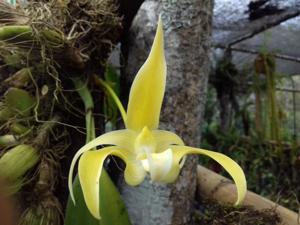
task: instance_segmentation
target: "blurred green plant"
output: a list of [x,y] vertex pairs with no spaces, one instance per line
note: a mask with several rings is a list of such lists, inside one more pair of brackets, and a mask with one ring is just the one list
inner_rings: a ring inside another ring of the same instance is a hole
[[[277,87],[281,83],[284,76],[277,73],[274,57],[265,50],[256,57],[253,69],[255,71],[253,76],[249,76],[250,79],[243,80],[239,85],[246,88],[242,90],[236,89],[234,94],[239,98],[237,110],[236,109],[232,115],[230,126],[224,131],[218,121],[222,112],[219,108],[216,91],[211,85],[208,91],[208,96],[205,109],[205,121],[202,127],[202,140],[201,147],[217,149],[233,158],[245,169],[245,173],[247,177],[249,189],[265,196],[271,197],[275,201],[277,201],[297,211],[299,206],[297,197],[300,197],[300,188],[298,184],[300,177],[298,172],[300,168],[300,144],[295,141],[294,131],[290,127],[286,126],[287,121],[295,120],[291,116],[295,115],[295,113],[288,114],[280,104],[276,95]],[[201,163],[217,171],[222,171],[219,166],[207,160],[201,160]],[[223,68],[227,72],[231,71]],[[231,86],[235,84],[226,84]]]

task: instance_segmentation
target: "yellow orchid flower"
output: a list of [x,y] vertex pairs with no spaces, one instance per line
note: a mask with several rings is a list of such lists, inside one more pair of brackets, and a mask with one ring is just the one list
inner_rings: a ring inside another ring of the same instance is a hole
[[[138,185],[143,181],[147,173],[150,175],[152,181],[163,183],[171,183],[175,181],[178,176],[183,163],[183,157],[187,154],[198,154],[205,155],[213,159],[223,166],[227,172],[231,175],[237,186],[238,198],[236,204],[242,203],[246,193],[246,180],[243,171],[237,163],[225,155],[216,152],[185,146],[181,138],[172,132],[162,130],[158,130],[160,113],[162,103],[165,89],[166,77],[166,65],[164,53],[163,32],[163,28],[161,19],[159,19],[158,25],[153,45],[148,58],[137,74],[133,82],[130,92],[127,114],[119,102],[117,101],[127,129],[113,131],[102,135],[91,141],[82,147],[75,155],[71,164],[69,176],[69,186],[71,198],[75,202],[72,187],[72,177],[75,164],[80,156],[79,165],[79,178],[82,188],[85,201],[88,208],[93,216],[100,219],[99,198],[99,181],[104,161],[110,155],[114,155],[122,159],[127,164],[124,172],[125,180],[129,185]],[[91,150],[100,145],[110,145],[97,150]]]

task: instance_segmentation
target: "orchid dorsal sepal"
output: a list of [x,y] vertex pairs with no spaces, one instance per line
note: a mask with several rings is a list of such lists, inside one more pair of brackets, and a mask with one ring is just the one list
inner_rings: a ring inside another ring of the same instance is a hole
[[131,87],[128,104],[127,111],[127,117],[126,128],[134,130],[140,130],[146,126],[150,129],[157,129],[159,124],[159,120],[161,107],[163,99],[165,89],[166,77],[166,65],[164,51],[163,28],[162,21],[160,18],[159,20],[156,33],[152,47],[149,55],[146,61],[140,69],[137,74],[135,78]]
[[[236,203],[240,204],[244,198],[247,191],[245,175],[239,165],[231,159],[223,154],[202,149],[185,146],[181,138],[174,133],[158,129],[160,112],[165,90],[166,74],[166,65],[163,46],[163,28],[161,18],[159,20],[153,45],[148,58],[138,73],[134,80],[130,91],[129,100],[126,117],[127,117],[124,130],[113,131],[102,135],[88,143],[79,150],[72,161],[69,178],[69,187],[72,198],[74,198],[71,187],[72,183],[72,175],[75,164],[78,159],[82,155],[79,161],[79,175],[86,203],[90,211],[96,218],[100,218],[99,199],[99,186],[98,184],[101,173],[103,162],[108,155],[114,155],[119,157],[126,163],[125,174],[125,181],[130,185],[139,185],[144,179],[148,172],[153,182],[168,183],[174,182],[177,178],[183,165],[184,159],[187,154],[196,154],[208,156],[218,162],[232,177],[236,184],[238,192],[238,198]],[[104,148],[94,151],[89,150],[102,145],[110,145],[111,147]]]

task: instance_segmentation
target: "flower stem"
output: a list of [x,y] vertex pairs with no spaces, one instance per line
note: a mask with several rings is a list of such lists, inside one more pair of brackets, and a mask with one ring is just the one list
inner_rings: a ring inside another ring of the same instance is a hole
[[94,76],[95,81],[106,89],[106,90],[112,98],[113,99],[121,114],[123,120],[126,125],[126,123],[127,117],[126,112],[119,98],[114,91],[108,84],[108,83],[101,79],[96,76]]
[[93,114],[94,105],[93,101],[92,96],[86,84],[79,79],[73,79],[73,81],[74,85],[84,104],[85,108],[85,112],[86,112],[85,116],[86,124],[86,143],[87,143],[93,139],[95,138],[95,126]]

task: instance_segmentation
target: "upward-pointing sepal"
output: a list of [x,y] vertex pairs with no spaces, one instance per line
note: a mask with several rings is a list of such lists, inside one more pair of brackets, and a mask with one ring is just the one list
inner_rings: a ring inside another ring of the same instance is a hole
[[163,26],[161,18],[159,18],[157,29],[153,44],[149,55],[146,61],[141,68],[136,76],[134,80],[131,88],[127,110],[127,115],[126,128],[134,130],[139,131],[146,126],[150,129],[155,129],[158,127],[161,108],[162,103],[165,90],[166,76],[166,64],[164,52]]

